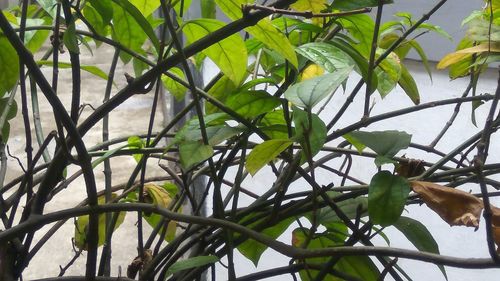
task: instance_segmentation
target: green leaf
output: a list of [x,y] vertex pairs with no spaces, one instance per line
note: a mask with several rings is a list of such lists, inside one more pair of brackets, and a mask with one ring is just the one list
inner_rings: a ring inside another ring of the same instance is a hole
[[271,95],[265,91],[244,91],[239,93],[231,95],[226,99],[225,105],[240,115],[245,118],[253,118],[260,115],[271,111],[275,108],[279,106],[281,103],[279,99]]
[[[261,256],[265,251],[269,247],[256,241],[251,239],[247,239],[237,247],[238,251],[248,259],[257,267]],[[294,218],[289,218],[281,221],[275,225],[264,229],[259,232],[273,239],[277,239],[290,225],[294,220]],[[246,226],[250,228],[262,222],[264,220],[260,220]],[[252,217],[254,217],[250,215],[241,220],[244,221]]]
[[[401,75],[401,70],[402,66],[397,55],[394,53],[390,53],[379,65],[375,70],[377,74],[378,78],[378,85],[377,89],[382,97],[384,97],[392,91],[397,84],[400,79]],[[379,48],[378,53],[380,53],[384,50],[380,49]]]
[[[277,52],[287,60],[296,68],[298,68],[298,63],[294,48],[285,35],[276,29],[268,18],[264,18],[255,25],[245,29],[246,31],[269,48]],[[241,6],[248,3],[246,0],[215,0],[220,9],[232,20],[236,20],[242,18]]]
[[[359,217],[363,217],[367,216],[368,206],[368,197],[355,197],[357,198],[352,198],[338,202],[336,202],[337,207],[350,219],[355,219],[357,215],[358,210],[361,212]],[[328,228],[335,223],[342,222],[342,219],[338,217],[337,213],[329,207],[324,207],[319,209],[317,215],[317,223],[318,223]],[[305,216],[310,220],[312,222],[312,213]]]
[[[136,22],[142,30],[150,39],[157,52],[159,52],[160,48],[160,44],[158,39],[151,25],[145,17],[136,7],[126,0],[113,0],[114,2],[119,4]],[[153,2],[148,0],[147,2]]]
[[[145,147],[145,141],[144,141],[140,138],[137,136],[132,136],[128,138],[127,143],[128,143],[127,146],[131,149],[141,149]],[[141,160],[142,156],[142,154],[133,154],[133,158],[138,162]]]
[[420,98],[419,91],[417,85],[415,81],[409,72],[407,68],[403,65],[401,65],[401,76],[398,83],[400,87],[404,90],[407,96],[412,100],[415,105],[418,105],[420,102]]
[[160,7],[160,0],[129,0],[130,3],[136,7],[141,14],[145,17],[147,17]]
[[1,98],[6,92],[11,90],[16,84],[19,77],[19,59],[16,50],[12,46],[8,40],[4,35],[0,33],[0,95]]
[[[90,4],[86,4],[82,11],[85,18],[95,31],[97,33],[102,36],[106,36],[108,32],[107,25],[108,24],[105,24],[103,19],[99,12],[91,5]],[[101,42],[97,40],[94,40],[97,46]]]
[[[51,31],[45,30],[35,30],[31,31],[27,31],[25,34],[25,38],[24,40],[26,48],[32,52],[32,53],[36,53],[41,47],[48,37],[50,32]],[[29,27],[45,25],[49,25],[51,21],[46,17],[45,19],[26,19],[26,26]]]
[[[342,40],[335,38],[329,43],[342,50],[346,54],[352,58],[356,64],[356,72],[360,73],[366,83],[368,80],[368,70],[369,66],[366,58],[354,48],[349,44]],[[377,89],[378,85],[378,80],[376,75],[372,75],[371,80],[372,93]]]
[[204,18],[208,18],[215,19],[216,17],[216,5],[214,0],[200,0],[201,16]]
[[[135,76],[138,77],[142,75],[144,71],[148,70],[150,67],[148,64],[139,59],[133,56],[132,61]],[[163,84],[164,82],[165,76],[161,75],[163,76],[161,77]],[[164,86],[166,87],[165,83]],[[171,70],[174,68],[170,69]]]
[[335,72],[336,73],[327,74],[303,81],[288,88],[284,95],[291,102],[297,106],[305,108],[312,108],[324,98],[334,92],[350,74],[352,67],[344,68]]
[[240,86],[237,90],[237,92],[250,89],[255,87],[258,85],[263,84],[274,83],[274,79],[270,78],[256,78],[258,79],[251,80],[247,82]]
[[[339,272],[346,274],[360,280],[369,281],[377,281],[380,274],[377,268],[371,259],[366,256],[343,256],[335,264],[334,269]],[[321,249],[343,245],[347,236],[347,227],[343,224],[336,224],[334,229],[332,229],[324,233],[316,233],[307,245],[307,249]],[[292,233],[292,244],[296,247],[301,247],[308,240],[307,237],[310,229],[295,229]],[[316,277],[319,272],[318,270],[310,269],[299,271],[301,280],[306,281],[316,280]],[[305,259],[305,264],[323,265],[329,261],[330,257],[320,257],[318,258],[311,258]],[[326,281],[343,281],[344,279],[328,274],[321,280]]]
[[[209,145],[215,145],[232,137],[237,134],[243,132],[242,128],[238,127],[232,127],[228,126],[225,122],[228,116],[224,113],[213,113],[205,116],[204,120],[206,125],[205,126],[206,131]],[[176,135],[173,143],[176,144],[183,142],[198,141],[202,140],[201,130],[199,125],[199,121],[197,117],[195,117],[190,120],[178,131]]]
[[275,125],[263,126],[259,127],[261,131],[267,135],[270,139],[285,139],[289,137],[288,130],[288,125],[276,124]]
[[[8,120],[13,119],[16,115],[18,110],[16,101],[14,99],[10,99],[10,97],[8,97],[0,99],[0,115],[4,115],[2,114],[7,110],[8,110],[7,115],[7,117],[3,126],[2,129],[0,137],[0,142],[4,144],[7,143],[10,133],[10,125],[8,121]],[[9,100],[11,100],[11,104],[9,106]]]
[[[269,138],[274,139],[285,139],[289,138],[288,131],[288,127],[286,122],[284,116],[283,110],[279,109],[268,113],[261,119],[259,123],[259,127]],[[292,132],[293,134],[293,127]]]
[[0,141],[1,142],[5,144],[6,144],[8,139],[9,139],[10,131],[10,125],[8,121],[7,120],[4,124],[4,125],[1,132]]
[[173,198],[177,195],[179,191],[179,187],[175,184],[169,182],[165,182],[162,186],[163,189],[168,193],[171,198]]
[[[238,127],[232,127],[225,125],[221,125],[219,126],[214,126],[206,127],[206,131],[209,145],[216,145],[223,142],[240,133],[244,130]],[[182,139],[186,141],[201,141],[202,137],[201,132],[199,128],[193,129],[187,131],[183,134]]]
[[296,52],[300,54],[315,63],[323,67],[327,71],[331,73],[335,72],[337,70],[351,67],[355,65],[355,63],[352,58],[345,53],[345,52],[331,44],[326,43],[322,42],[317,42],[313,43],[308,43],[296,48]]
[[43,9],[44,10],[53,18],[57,17],[56,16],[56,6],[58,1],[56,0],[37,0],[37,1]]
[[[89,220],[89,215],[85,215],[77,218],[75,224],[75,229],[74,236],[75,246],[80,249],[84,250],[88,250],[87,239],[87,235]],[[98,217],[98,246],[102,246],[105,242],[107,225],[106,224],[106,214],[99,214]],[[122,224],[125,218],[126,212],[120,212],[113,230],[114,231]],[[105,196],[103,195],[98,198],[98,204],[100,205],[105,204]],[[112,200],[118,196],[114,193],[112,193]]]
[[193,141],[191,142],[186,142],[179,144],[179,154],[182,167],[186,170],[188,170],[197,164],[202,162],[211,157],[214,152],[212,146],[208,145],[204,145],[201,141]]
[[453,37],[445,31],[440,27],[439,26],[427,23],[422,23],[419,27],[419,29],[426,29],[432,31],[451,41],[453,41]]
[[293,143],[292,141],[285,139],[274,139],[272,140],[268,140],[254,147],[248,156],[245,164],[246,168],[252,176],[254,175],[263,167],[268,163],[276,158],[276,157]]
[[8,21],[9,22],[15,26],[19,26],[19,22],[15,15],[8,11],[7,10],[3,10],[2,12],[4,16],[5,16]]
[[[234,34],[201,51],[206,55],[220,68],[222,72],[226,75],[237,85],[239,85],[246,75],[247,63],[247,50],[244,42],[238,34]],[[212,33],[226,25],[224,22],[213,19],[196,19],[184,23],[182,30],[186,36],[188,42],[192,43]]]
[[93,168],[97,167],[100,163],[104,162],[104,160],[108,159],[112,156],[117,152],[129,146],[128,144],[121,146],[114,149],[109,150],[103,155],[97,159],[93,161],[92,162],[92,166]]
[[[142,46],[148,36],[143,32],[141,27],[128,13],[126,9],[117,4],[113,4],[113,21],[112,38],[122,44],[126,47],[136,51],[142,50]],[[121,51],[120,55],[123,61],[126,63],[132,58],[129,56],[123,56]]]
[[[165,88],[169,91],[169,93],[173,95],[177,101],[180,101],[184,99],[187,88],[166,75],[162,75],[161,79]],[[180,78],[184,81],[186,79],[184,73],[181,69],[177,67],[174,67],[169,70],[169,72]]]
[[[209,89],[208,93],[209,95],[221,102],[224,103],[228,96],[232,93],[237,89],[237,86],[228,76],[224,75]],[[220,110],[219,108],[210,103],[205,103],[205,112],[208,114],[219,112]]]
[[361,154],[364,149],[365,147],[366,149],[366,145],[365,145],[360,141],[356,138],[351,135],[351,133],[349,133],[342,136],[351,144],[355,147],[357,151]]
[[111,24],[110,23],[113,18],[113,6],[110,1],[94,0],[88,0],[88,1],[95,10],[99,13],[103,20],[103,23],[107,25],[107,24]]
[[[18,107],[17,106],[17,102],[14,100],[12,100],[12,103],[9,108],[9,112],[7,114],[7,120],[13,119],[17,114]],[[10,98],[7,97],[5,98],[0,99],[0,115],[3,115],[3,113],[6,109]]]
[[[408,217],[402,216],[392,225],[397,229],[404,234],[407,239],[420,251],[428,252],[438,254],[440,254],[439,247],[437,243],[434,239],[432,235],[428,230],[425,225],[418,221]],[[448,280],[447,276],[446,271],[443,265],[437,265],[444,276],[446,280]]]
[[[96,66],[90,65],[80,65],[81,69],[94,75],[105,80],[108,80],[108,76],[106,73]],[[58,62],[58,67],[62,69],[67,69],[71,68],[71,63],[63,62]],[[38,61],[37,64],[42,65],[53,66],[53,62],[51,61],[41,60],[43,61]]]
[[302,161],[306,161],[310,157],[314,157],[322,148],[326,140],[327,135],[327,131],[326,126],[317,114],[311,113],[311,120],[310,120],[307,112],[295,107],[293,109],[293,118],[295,126],[295,135],[294,139],[300,143],[303,149],[303,157]]
[[[332,8],[342,10],[352,10],[364,8],[369,7],[377,7],[379,2],[378,0],[359,0],[355,1],[349,0],[334,0],[332,4]],[[383,0],[383,4],[391,4],[394,2],[391,0]]]
[[193,257],[175,262],[167,271],[167,276],[188,269],[199,267],[217,262],[219,258],[215,256],[210,255],[208,256],[199,256]]
[[399,151],[408,147],[410,143],[412,136],[403,131],[388,130],[386,131],[376,131],[370,132],[360,131],[356,131],[349,133],[350,139],[356,142],[350,142],[354,145],[360,145],[357,143],[360,143],[371,149],[379,155],[387,158],[391,158],[395,156]]
[[425,68],[430,78],[430,79],[432,83],[432,74],[428,59],[423,49],[420,45],[416,40],[409,40],[408,43],[417,53],[420,57]]
[[79,48],[78,39],[76,33],[75,23],[73,22],[69,24],[69,25],[64,33],[63,37],[63,41],[64,45],[68,48],[68,50],[74,53],[79,54]]
[[406,178],[400,176],[394,175],[388,171],[381,171],[374,176],[370,182],[368,196],[368,211],[370,219],[374,224],[378,224],[384,226],[392,225],[394,223],[399,219],[404,208],[410,190],[410,186]]
[[339,17],[338,21],[359,43],[351,45],[365,57],[368,58],[370,53],[372,40],[374,29],[375,24],[373,20],[369,15],[363,14],[356,14],[343,17]]

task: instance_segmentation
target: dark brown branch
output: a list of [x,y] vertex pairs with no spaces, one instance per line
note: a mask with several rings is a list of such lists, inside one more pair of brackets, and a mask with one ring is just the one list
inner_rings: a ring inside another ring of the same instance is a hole
[[371,12],[371,8],[356,9],[356,10],[338,12],[324,13],[314,13],[311,11],[300,11],[276,8],[257,4],[246,4],[248,5],[243,5],[242,10],[243,14],[249,14],[253,10],[260,10],[269,12],[273,14],[278,14],[295,16],[307,18],[316,18],[337,17],[346,16]]

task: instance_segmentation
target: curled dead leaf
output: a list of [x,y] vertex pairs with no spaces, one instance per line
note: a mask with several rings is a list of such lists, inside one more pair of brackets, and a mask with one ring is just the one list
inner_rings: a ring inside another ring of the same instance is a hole
[[397,174],[403,177],[408,178],[418,176],[425,172],[424,164],[424,160],[412,159],[408,159],[407,158],[403,156],[403,159],[407,159],[406,161],[400,161],[397,166],[396,170]]
[[[455,225],[465,225],[465,226],[478,228],[479,226],[480,215],[484,206],[482,200],[469,193],[456,189],[439,185],[431,182],[415,181],[410,182],[413,191],[420,195],[423,201],[445,221],[452,226]],[[499,212],[498,222],[500,227],[500,209]]]

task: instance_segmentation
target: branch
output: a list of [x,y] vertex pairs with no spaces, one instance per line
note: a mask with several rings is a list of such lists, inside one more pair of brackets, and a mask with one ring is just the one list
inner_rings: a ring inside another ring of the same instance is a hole
[[371,8],[366,8],[348,11],[339,12],[323,13],[314,13],[311,11],[301,11],[282,9],[256,4],[248,4],[242,6],[242,11],[244,15],[248,14],[252,10],[257,10],[266,11],[275,14],[289,15],[307,18],[317,18],[336,17],[352,15],[358,14],[367,13],[371,12]]
[[296,248],[271,238],[264,234],[254,231],[236,223],[220,219],[191,216],[173,212],[161,207],[153,205],[141,203],[117,203],[115,204],[109,204],[74,208],[35,216],[31,216],[28,220],[0,233],[0,243],[10,240],[21,234],[41,228],[45,225],[61,220],[68,219],[72,217],[110,212],[133,211],[149,212],[161,215],[170,220],[207,226],[213,226],[233,231],[246,236],[266,245],[280,253],[292,258],[299,259],[333,256],[387,256],[412,259],[437,264],[465,268],[490,268],[499,267],[490,258],[461,258],[441,255],[430,253],[397,248],[365,246],[361,247],[334,247],[319,249],[306,249]]

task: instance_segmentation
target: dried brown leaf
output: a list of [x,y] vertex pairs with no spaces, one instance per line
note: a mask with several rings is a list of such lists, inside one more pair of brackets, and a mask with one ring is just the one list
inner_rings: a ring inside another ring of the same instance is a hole
[[[465,225],[465,226],[478,228],[479,226],[480,215],[484,206],[482,200],[469,193],[456,189],[439,185],[431,182],[416,181],[412,181],[411,184],[413,191],[420,195],[423,201],[443,219],[452,226],[455,225]],[[498,222],[500,227],[500,209]]]

